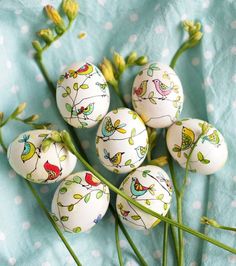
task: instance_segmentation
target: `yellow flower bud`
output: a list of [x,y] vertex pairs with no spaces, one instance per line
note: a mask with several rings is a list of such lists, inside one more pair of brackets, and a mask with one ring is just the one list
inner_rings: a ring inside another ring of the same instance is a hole
[[70,21],[74,20],[76,17],[78,13],[79,7],[79,5],[77,1],[75,0],[64,0],[62,4],[63,11],[64,11]]
[[148,63],[148,59],[147,56],[142,56],[138,58],[135,62],[136,64],[140,66],[144,65]]
[[102,72],[107,82],[113,86],[113,87],[117,87],[118,83],[114,76],[113,69],[111,62],[105,58],[104,59],[104,60],[102,64],[100,66]]
[[156,165],[161,167],[165,166],[168,162],[167,156],[161,156],[151,161],[151,164]]
[[31,123],[39,119],[39,115],[35,114],[25,119],[24,120],[25,123]]
[[124,58],[119,54],[120,53],[114,52],[113,56],[113,60],[116,67],[119,72],[122,73],[124,71],[126,64]]
[[12,118],[14,118],[22,113],[25,109],[27,104],[25,103],[21,103],[14,111],[11,115]]
[[39,41],[35,40],[33,42],[32,40],[32,45],[34,49],[38,52],[39,52],[43,49],[42,48],[40,44]]
[[134,51],[130,53],[127,59],[127,64],[132,64],[136,61],[137,57],[137,53]]
[[50,44],[54,39],[53,32],[49,29],[41,29],[41,30],[37,32],[38,36],[42,38],[47,44]]
[[57,10],[52,6],[51,5],[47,5],[46,7],[45,5],[45,10],[47,15],[52,22],[59,28],[63,31],[65,30],[65,27],[64,22]]

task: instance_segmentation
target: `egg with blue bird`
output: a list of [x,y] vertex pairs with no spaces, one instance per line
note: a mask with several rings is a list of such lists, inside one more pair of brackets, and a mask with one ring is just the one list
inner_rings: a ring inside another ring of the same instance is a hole
[[66,147],[62,144],[53,142],[48,146],[47,150],[43,150],[42,146],[44,140],[49,139],[53,131],[41,129],[43,130],[34,130],[25,132],[20,135],[9,145],[8,152],[8,159],[11,166],[16,173],[30,181],[35,183],[44,184],[52,183],[57,182],[61,180],[71,173],[75,167],[77,159],[72,153],[68,151]]
[[119,108],[109,112],[104,118],[100,124],[97,131],[96,140],[96,149],[98,157],[103,166],[107,168],[107,169],[116,173],[127,173],[133,170],[141,165],[145,158],[147,154],[148,148],[148,136],[147,131],[145,125],[139,115],[135,112],[127,108]]
[[104,77],[101,72],[96,66],[91,63],[87,62],[79,62],[72,65],[65,69],[61,75],[57,83],[56,96],[57,105],[60,112],[65,121],[72,126],[76,128],[87,128],[94,127],[106,114],[108,110],[110,102],[110,95],[107,83]]
[[153,128],[165,128],[170,126],[177,120],[182,109],[184,98],[182,86],[180,80],[175,72],[172,68],[167,65],[157,62],[152,62],[152,63],[145,65],[139,72],[135,78],[132,89],[132,101],[134,109],[141,117],[146,125]]
[[[125,178],[121,184],[119,189],[134,200],[153,211],[154,211],[163,216],[166,215],[170,207],[172,196],[172,184],[170,179],[166,172],[161,168],[156,166],[150,165],[146,165],[138,168],[132,172]],[[122,222],[131,227],[138,230],[147,230],[152,228],[156,226],[160,221],[160,220],[144,212],[130,203],[119,195],[117,195],[116,204],[116,210],[122,221]]]

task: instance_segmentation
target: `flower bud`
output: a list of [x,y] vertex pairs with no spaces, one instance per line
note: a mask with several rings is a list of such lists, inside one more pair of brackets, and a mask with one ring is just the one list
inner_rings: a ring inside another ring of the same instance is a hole
[[52,6],[51,5],[47,5],[46,7],[45,5],[45,10],[47,15],[52,22],[63,31],[65,31],[65,27],[64,22],[57,10]]
[[59,132],[57,131],[52,131],[51,135],[51,139],[55,142],[60,143],[58,142],[62,142],[62,139]]
[[201,219],[201,223],[204,224],[210,225],[214,227],[219,228],[220,226],[215,220],[211,219],[210,219],[207,217],[203,216]]
[[113,60],[116,67],[120,74],[121,73],[124,71],[126,65],[125,62],[124,58],[119,54],[119,53],[115,52],[114,51]]
[[138,58],[135,62],[136,65],[142,66],[148,63],[148,59],[147,56],[142,56]]
[[165,166],[168,162],[167,156],[161,156],[151,161],[151,164],[154,165],[161,167]]
[[130,53],[127,59],[127,64],[131,64],[135,63],[135,62],[137,58],[137,53],[134,51]]
[[114,76],[114,73],[112,63],[107,59],[105,57],[101,65],[100,66],[102,72],[107,82],[113,86],[113,87],[117,87],[118,85],[118,83]]
[[39,115],[35,114],[23,120],[25,123],[31,123],[39,119]]
[[26,103],[21,103],[14,111],[11,115],[12,118],[14,118],[21,114],[25,109],[26,107]]
[[40,41],[35,40],[33,42],[32,40],[32,45],[34,49],[38,52],[42,51],[42,48],[39,42]]
[[4,113],[2,112],[0,112],[0,124],[1,124],[4,118]]
[[39,37],[40,37],[48,44],[50,44],[54,39],[53,32],[49,29],[42,29],[37,33]]
[[74,20],[76,17],[78,13],[79,7],[78,2],[75,0],[64,0],[62,4],[63,11],[64,11],[67,16],[69,20],[70,21]]

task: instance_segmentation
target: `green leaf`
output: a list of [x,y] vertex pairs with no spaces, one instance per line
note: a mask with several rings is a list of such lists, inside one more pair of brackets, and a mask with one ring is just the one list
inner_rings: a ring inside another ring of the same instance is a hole
[[125,166],[127,166],[131,164],[132,160],[130,159],[125,162]]
[[100,191],[97,192],[96,197],[98,199],[102,197],[103,193],[104,192],[100,190]]
[[67,192],[67,188],[66,187],[62,187],[59,191],[62,195],[63,194]]
[[154,94],[154,91],[151,91],[148,96],[148,98],[153,98]]
[[142,218],[138,215],[134,215],[130,217],[134,220],[140,220]]
[[142,176],[145,177],[150,173],[150,170],[145,170],[142,172]]
[[88,89],[90,87],[86,84],[83,84],[79,86],[81,87],[79,88],[84,89]]
[[61,219],[61,221],[68,221],[69,219],[69,217],[67,216],[63,216],[59,219]]
[[176,121],[175,124],[179,126],[183,125],[182,124],[182,122],[180,121]]
[[79,200],[83,198],[84,197],[80,194],[74,194],[73,197],[75,199],[79,199]]
[[62,155],[59,160],[62,162],[62,161],[66,160],[67,156],[68,155]]
[[200,162],[204,164],[209,164],[210,162],[210,160],[206,159],[204,159]]
[[29,173],[26,175],[26,179],[31,179],[32,176],[31,173]]
[[185,153],[183,154],[186,159],[188,159],[188,155],[189,154]]
[[132,168],[135,168],[135,165],[134,164],[130,164],[131,169]]
[[140,77],[143,73],[143,71],[140,71],[138,75],[140,75]]
[[81,231],[81,227],[75,227],[74,229],[73,227],[73,232],[76,233],[82,232]]
[[38,137],[40,137],[44,138],[48,136],[50,134],[43,133],[41,134],[39,134]]
[[74,204],[72,204],[68,206],[68,211],[70,211],[71,212],[74,208]]
[[84,128],[88,126],[89,125],[85,122],[80,122],[82,128]]
[[197,157],[200,162],[204,160],[204,158],[203,154],[199,151],[197,154]]
[[131,136],[128,140],[129,144],[132,145],[134,144],[134,141],[132,137]]
[[157,104],[157,103],[153,98],[149,98],[149,101],[153,104]]
[[57,205],[61,207],[63,207],[62,203],[60,202],[58,202]]
[[50,139],[45,139],[42,143],[42,150],[43,152],[47,152],[49,149],[52,143],[52,140]]
[[69,180],[65,182],[65,185],[69,186],[69,185],[73,184],[73,181]]
[[158,200],[162,200],[164,198],[164,194],[161,194],[157,196],[156,199]]
[[100,121],[102,119],[103,115],[101,114],[97,116],[99,117],[96,118],[96,121]]
[[177,147],[173,147],[172,150],[172,151],[177,152],[181,151],[179,150],[181,149]]
[[145,203],[148,205],[152,205],[151,204],[150,200],[146,199]]
[[91,193],[88,193],[85,197],[84,199],[85,203],[88,203],[89,199],[90,201]]
[[136,133],[136,129],[134,127],[131,131],[131,136],[134,137],[135,137]]
[[63,93],[62,94],[63,99],[64,98],[68,96],[69,95],[65,92]]
[[71,90],[69,86],[68,87],[67,85],[66,90],[68,96],[71,92]]
[[166,204],[165,202],[163,208],[164,206],[164,210],[167,210],[168,206],[167,202]]
[[149,68],[147,71],[147,75],[151,77],[153,76],[153,70]]
[[51,215],[54,221],[57,222],[59,220],[55,214],[53,214]]
[[65,106],[67,111],[70,112],[72,111],[72,106],[68,103],[67,102]]
[[80,176],[74,176],[73,179],[74,182],[78,184],[80,184],[82,180]]
[[73,85],[73,89],[77,91],[78,89],[78,83],[74,83]]
[[158,64],[154,63],[150,65],[149,68],[149,69],[156,70],[160,70],[160,68],[156,65]]

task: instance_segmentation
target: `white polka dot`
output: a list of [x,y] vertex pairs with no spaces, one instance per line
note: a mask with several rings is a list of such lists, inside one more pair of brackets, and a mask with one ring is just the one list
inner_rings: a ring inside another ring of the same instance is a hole
[[43,105],[44,108],[49,108],[51,104],[51,100],[48,98],[44,100]]
[[204,31],[207,33],[211,33],[212,31],[212,27],[209,25],[207,23],[204,27]]
[[207,105],[207,112],[210,113],[214,111],[214,105],[210,103],[208,104]]
[[22,224],[22,228],[25,230],[28,230],[31,226],[30,222],[27,221]]
[[46,186],[42,186],[40,189],[40,192],[44,194],[48,193],[49,191],[49,187],[45,185]]
[[169,54],[169,50],[170,49],[166,48],[162,51],[162,54],[161,52],[162,57],[167,57]]
[[104,26],[104,27],[106,30],[110,30],[114,27],[113,26],[111,22],[106,22]]
[[44,79],[42,75],[43,74],[38,74],[38,76],[37,74],[35,78],[37,82],[42,82]]
[[236,75],[235,73],[232,77],[232,81],[236,83]]
[[234,182],[236,182],[236,176],[233,177]]
[[213,80],[209,77],[207,77],[204,81],[204,85],[207,87],[212,85],[213,84]]
[[156,11],[160,8],[160,4],[157,4],[154,8],[155,12]]
[[53,44],[54,47],[57,48],[61,47],[61,42],[58,40],[56,40]]
[[231,206],[235,208],[236,208],[236,200],[235,200],[231,202]]
[[17,9],[14,11],[16,15],[20,15],[22,12],[22,10],[21,9]]
[[17,205],[21,204],[23,199],[22,198],[21,196],[16,196],[14,199],[15,204]]
[[186,15],[188,14],[183,14],[182,16],[181,14],[181,19],[182,21],[186,20],[188,16]]
[[200,61],[200,59],[196,57],[195,56],[192,60],[192,65],[196,66],[199,65]]
[[163,25],[159,25],[155,27],[155,32],[158,34],[163,33],[165,31],[165,27]]
[[88,149],[90,146],[90,142],[87,140],[83,140],[81,144],[82,144],[83,149]]
[[94,63],[94,57],[90,55],[91,56],[87,56],[85,60],[92,63],[93,61]]
[[131,101],[131,95],[129,94],[125,94],[124,97],[124,99],[126,103],[130,103]]
[[228,261],[231,263],[236,263],[236,255],[229,255],[228,257]]
[[98,3],[102,6],[104,6],[106,2],[106,0],[97,0]]
[[2,232],[0,232],[0,241],[4,241],[6,238],[4,233]]
[[23,25],[20,30],[21,30],[21,33],[24,34],[28,33],[29,29],[28,25]]
[[128,246],[128,242],[125,240],[120,240],[120,244],[121,248],[124,248]]
[[3,45],[4,43],[4,37],[2,36],[0,36],[0,45]]
[[190,263],[189,266],[197,266],[197,262],[195,261],[194,261]]
[[15,85],[14,84],[11,88],[11,92],[14,94],[16,94],[19,90],[19,86]]
[[207,254],[203,254],[202,257],[202,261],[205,262],[206,262],[208,258]]
[[210,209],[211,209],[213,205],[212,202],[209,201],[207,205],[207,208]]
[[208,0],[204,0],[202,6],[204,9],[208,8],[210,4],[210,1]]
[[231,53],[234,55],[236,55],[236,46],[233,46],[231,49]]
[[10,257],[8,261],[9,265],[15,265],[16,263],[16,259],[12,257],[11,258]]
[[11,178],[11,179],[16,177],[16,172],[14,170],[10,170],[8,173],[8,177]]
[[92,250],[91,253],[92,256],[95,257],[100,257],[101,255],[99,250]]
[[139,265],[136,261],[132,260],[128,261],[127,260],[126,266],[139,266]]
[[213,57],[213,52],[209,50],[208,50],[204,52],[204,58],[207,59],[212,59]]
[[134,43],[137,41],[137,35],[133,34],[134,35],[130,35],[129,40],[129,42]]
[[[236,109],[236,101],[235,99],[232,103],[233,110],[234,109]],[[236,178],[236,177],[235,176],[235,178]]]
[[200,201],[197,201],[193,202],[193,206],[192,204],[193,209],[201,209],[201,205],[202,205]]
[[130,21],[135,22],[137,21],[139,17],[138,18],[138,14],[134,13],[132,13],[131,15],[130,13],[129,19],[130,17]]
[[11,70],[12,64],[10,60],[7,60],[6,62],[6,66],[9,70],[10,68]]
[[153,257],[156,259],[160,259],[162,256],[162,252],[160,250],[156,250],[153,254]]
[[34,247],[35,249],[39,249],[41,246],[41,242],[38,241],[34,243]]
[[236,29],[236,20],[235,20],[230,23],[232,24],[230,24],[232,29]]
[[46,261],[42,263],[41,266],[51,266],[51,264],[47,261]]

